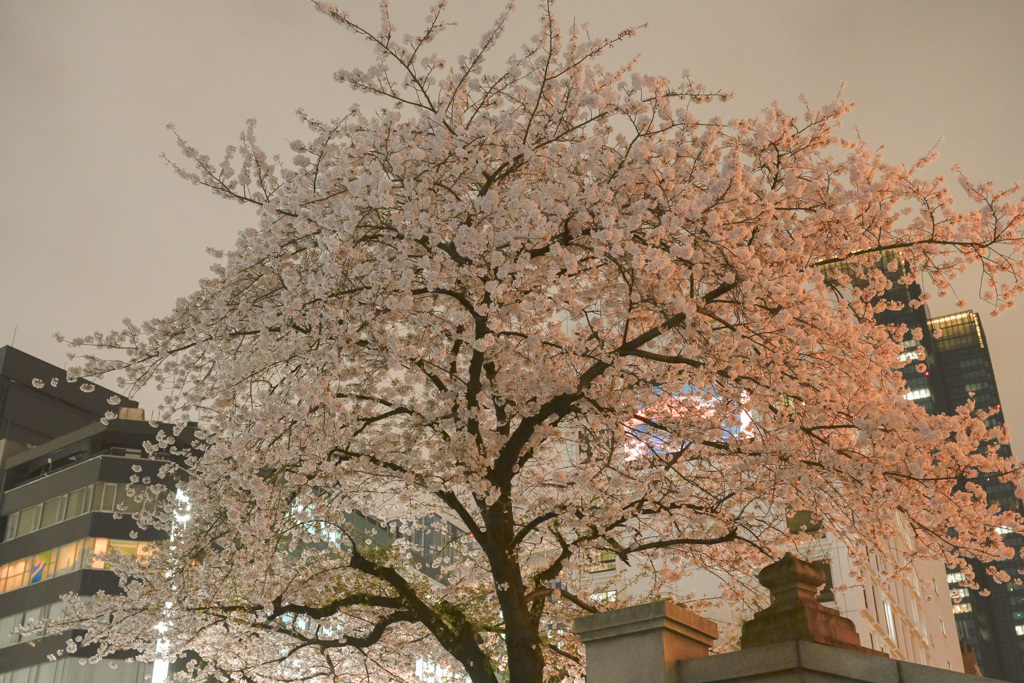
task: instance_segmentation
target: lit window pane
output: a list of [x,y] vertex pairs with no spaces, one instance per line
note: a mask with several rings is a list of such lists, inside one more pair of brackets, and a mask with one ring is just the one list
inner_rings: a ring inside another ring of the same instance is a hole
[[23,559],[8,564],[8,572],[3,590],[5,591],[11,591],[26,585],[27,573],[26,574],[27,564],[27,560]]
[[107,552],[117,551],[127,556],[135,556],[138,550],[138,544],[136,541],[114,540],[110,540],[109,543]]
[[[104,538],[96,538],[93,543],[85,544],[92,547],[87,547],[84,552],[86,563],[90,562],[89,557],[93,554],[98,555],[102,555],[108,552],[108,539]],[[88,566],[94,569],[102,569],[106,568],[106,562],[102,559],[93,559]]]
[[60,575],[70,572],[74,569],[75,561],[77,554],[77,542],[60,547],[58,551],[55,574]]

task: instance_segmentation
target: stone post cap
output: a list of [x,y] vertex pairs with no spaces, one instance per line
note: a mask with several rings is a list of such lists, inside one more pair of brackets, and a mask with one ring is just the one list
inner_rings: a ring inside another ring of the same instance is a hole
[[704,644],[710,649],[718,635],[718,625],[711,620],[700,616],[670,601],[657,601],[580,617],[573,621],[573,630],[583,643],[655,630],[665,630]]
[[743,624],[740,644],[742,649],[793,641],[805,641],[872,654],[886,655],[862,646],[854,623],[841,615],[839,611],[820,604],[816,598],[818,589],[825,581],[825,571],[788,553],[783,558],[765,567],[758,574],[759,581],[771,592],[771,603],[767,608],[756,613],[752,619]]
[[787,552],[783,558],[762,568],[757,576],[759,582],[770,591],[772,604],[790,604],[793,600],[802,601],[816,598],[819,589],[826,581],[825,571],[820,567],[797,558],[791,553]]

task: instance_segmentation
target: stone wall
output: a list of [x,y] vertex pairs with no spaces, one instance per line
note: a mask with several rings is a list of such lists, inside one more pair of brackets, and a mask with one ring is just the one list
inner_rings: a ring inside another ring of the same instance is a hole
[[852,622],[814,599],[825,577],[821,569],[787,554],[783,559],[764,568],[757,578],[770,590],[772,603],[744,625],[740,651],[713,655],[708,654],[718,633],[715,623],[668,601],[649,603],[582,617],[574,621],[574,630],[586,646],[588,683],[809,683],[998,683],[991,679],[891,659],[885,654],[862,646]]

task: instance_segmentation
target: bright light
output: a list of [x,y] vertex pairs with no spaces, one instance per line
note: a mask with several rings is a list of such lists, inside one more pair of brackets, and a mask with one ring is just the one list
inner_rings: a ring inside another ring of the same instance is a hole
[[[720,421],[725,433],[722,438],[749,436],[752,418],[748,411],[734,405],[730,407],[728,403],[720,399],[714,391],[701,393],[693,389],[678,395],[664,398],[649,409],[642,409],[637,412],[639,416],[656,419],[678,417],[688,414]],[[634,420],[626,425],[627,429],[635,431],[638,435],[646,432],[647,443],[636,435],[626,447],[627,460],[632,460],[638,457],[645,451],[645,447],[654,447],[657,451],[659,443],[668,443],[670,437],[663,438],[647,432],[647,427],[639,420]],[[738,424],[728,424],[722,416],[727,410]],[[740,405],[746,403],[747,397],[744,392]]]

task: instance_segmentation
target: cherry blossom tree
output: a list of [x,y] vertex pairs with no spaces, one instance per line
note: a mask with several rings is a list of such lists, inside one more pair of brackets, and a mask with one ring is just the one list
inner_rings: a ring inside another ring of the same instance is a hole
[[903,396],[901,329],[874,323],[895,280],[876,267],[882,257],[897,258],[942,291],[970,264],[979,264],[984,293],[998,312],[1022,289],[1022,206],[1009,193],[960,180],[975,205],[959,213],[943,179],[923,176],[929,158],[911,167],[887,164],[865,141],[840,137],[844,100],[791,116],[772,104],[753,118],[725,121],[700,116],[703,105],[722,96],[684,76],[680,82],[602,66],[598,57],[630,34],[594,41],[577,28],[563,31],[543,5],[538,36],[493,70],[488,63],[507,20],[504,12],[470,53],[448,62],[426,50],[447,25],[441,2],[416,36],[400,38],[384,6],[380,30],[368,30],[325,2],[322,12],[373,48],[373,66],[337,72],[337,80],[383,99],[382,109],[326,121],[299,112],[311,132],[288,164],[261,151],[251,124],[219,163],[179,140],[186,158],[178,174],[228,199],[254,205],[258,220],[216,264],[213,275],[165,317],[75,341],[92,353],[82,373],[123,370],[129,390],[151,382],[169,390],[168,416],[200,421],[206,440],[146,496],[171,483],[184,495],[139,521],[174,530],[144,561],[115,559],[125,594],[72,602],[71,618],[90,626],[85,642],[150,658],[195,656],[190,673],[245,681],[408,680],[417,667],[466,675],[476,683],[532,683],[580,676],[581,650],[567,629],[572,616],[603,607],[588,596],[587,569],[604,552],[649,571],[657,591],[668,591],[689,567],[746,575],[795,546],[786,517],[805,510],[858,553],[880,548],[905,519],[921,556],[999,558],[1009,553],[996,527],[1024,530],[1018,516],[990,508],[980,487],[956,484],[981,471],[1019,483],[1018,472],[984,445],[994,438],[978,415],[930,416]]

